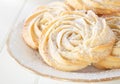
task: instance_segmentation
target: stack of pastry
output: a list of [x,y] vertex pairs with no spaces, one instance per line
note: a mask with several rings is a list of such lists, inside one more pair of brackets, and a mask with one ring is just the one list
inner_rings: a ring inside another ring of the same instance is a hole
[[31,48],[36,49],[38,50],[41,57],[42,57],[46,64],[55,68],[59,70],[66,71],[74,71],[82,69],[90,65],[94,66],[99,69],[113,69],[120,68],[120,15],[120,1],[118,0],[105,0],[107,1],[99,0],[67,0],[64,2],[54,2],[54,3],[43,6],[38,7],[36,11],[32,15],[27,18],[24,25],[23,32],[22,34],[25,41]]

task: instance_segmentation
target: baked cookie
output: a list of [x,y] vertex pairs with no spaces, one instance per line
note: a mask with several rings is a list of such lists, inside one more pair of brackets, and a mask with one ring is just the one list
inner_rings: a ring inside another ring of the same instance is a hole
[[120,12],[120,0],[66,0],[66,3],[73,7],[75,9],[81,9],[92,10],[97,14],[111,14]]
[[84,7],[84,3],[83,5],[82,0],[65,0],[65,3],[71,7],[75,10],[81,10],[86,9]]
[[93,65],[96,67],[102,69],[113,69],[120,68],[120,16],[114,16],[110,15],[112,16],[105,17],[108,24],[111,28],[112,29],[116,36],[116,41],[114,46],[113,47],[112,55],[110,56],[109,56],[103,60],[102,60],[97,63]]
[[64,3],[60,2],[56,2],[49,4],[50,5],[42,6],[38,7],[36,11],[25,20],[24,25],[23,31],[22,35],[25,41],[31,48],[36,49],[37,49],[39,44],[38,42],[41,36],[41,32],[50,22],[58,17],[61,12],[66,11],[71,11],[72,9]]
[[106,23],[105,19],[99,18],[94,12],[90,11],[86,12],[76,11],[73,11],[69,12],[65,12],[60,15],[62,16],[58,18],[50,23],[42,32],[39,48],[39,52],[44,61],[49,65],[57,69],[65,71],[74,71],[82,69],[86,67],[92,63],[95,63],[104,58],[110,55],[112,48],[114,44],[115,38],[114,34],[107,24]]

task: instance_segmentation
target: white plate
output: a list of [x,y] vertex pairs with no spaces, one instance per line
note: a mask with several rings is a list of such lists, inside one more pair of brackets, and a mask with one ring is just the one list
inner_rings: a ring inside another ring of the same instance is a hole
[[100,81],[106,81],[118,78],[120,78],[120,69],[108,70],[102,71],[98,70],[93,67],[88,67],[85,69],[75,72],[65,72],[54,69],[46,64],[47,63],[44,63],[38,52],[38,51],[33,50],[26,45],[22,37],[21,33],[23,26],[23,22],[19,24],[18,24],[11,33],[7,43],[8,49],[8,50],[10,54],[18,63],[27,68],[31,70],[40,75],[56,79],[60,79],[67,80],[76,81],[80,82],[78,81],[92,82],[97,81],[95,82]]
[[85,69],[75,72],[65,72],[54,69],[51,67],[50,67],[45,63],[43,61],[38,52],[38,51],[33,50],[26,45],[22,37],[21,33],[23,26],[23,19],[25,18],[20,18],[18,22],[16,23],[19,23],[13,30],[10,35],[8,40],[7,43],[8,50],[11,56],[21,65],[38,74],[42,76],[53,78],[53,79],[68,80],[76,82],[76,81],[79,82],[92,82],[109,81],[115,79],[120,79],[120,69],[108,70],[104,71],[98,70],[93,67],[88,67]]

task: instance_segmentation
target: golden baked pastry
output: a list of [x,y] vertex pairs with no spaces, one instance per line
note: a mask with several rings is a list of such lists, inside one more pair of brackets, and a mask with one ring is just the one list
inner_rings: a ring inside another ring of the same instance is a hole
[[100,14],[111,14],[115,13],[120,12],[120,0],[66,0],[66,4],[67,3],[75,9],[80,9],[93,10],[95,13]]
[[91,11],[85,12],[76,11],[72,11],[70,12],[66,12],[61,14],[61,17],[58,18],[49,24],[42,32],[42,34],[39,47],[39,52],[44,61],[49,65],[57,69],[65,71],[75,71],[84,68],[92,63],[95,63],[109,55],[110,55],[115,39],[114,33],[112,31],[107,25],[105,20],[101,18],[98,17],[95,13]]
[[37,11],[27,18],[24,25],[23,31],[22,35],[23,33],[23,37],[25,41],[31,48],[36,49],[38,48],[38,42],[40,38],[41,34],[41,31],[54,19],[58,16],[59,16],[60,13],[64,11],[68,11],[72,10],[70,7],[65,4],[61,2],[55,2],[53,3],[52,3],[46,6],[39,6],[41,7],[37,8]]
[[75,10],[81,10],[86,9],[84,7],[84,3],[83,5],[82,0],[65,0],[65,3],[71,7]]
[[120,68],[120,16],[109,16],[107,17],[106,18],[107,22],[115,34],[116,36],[116,40],[115,44],[113,48],[112,54],[113,55],[109,56],[103,60],[102,60],[99,62],[93,65],[96,67],[102,69],[113,69]]

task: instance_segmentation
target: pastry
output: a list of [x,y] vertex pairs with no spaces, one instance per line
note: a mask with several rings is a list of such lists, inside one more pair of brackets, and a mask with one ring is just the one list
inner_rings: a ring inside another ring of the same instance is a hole
[[94,10],[97,14],[110,14],[120,12],[120,0],[82,0],[85,5],[86,9],[90,9]]
[[65,0],[65,3],[71,7],[75,10],[81,10],[86,9],[84,7],[84,3],[83,5],[82,0]]
[[86,12],[76,11],[72,11],[70,12],[66,12],[62,13],[60,17],[55,20],[52,21],[42,32],[41,39],[39,45],[39,52],[44,61],[49,65],[57,69],[65,71],[74,71],[82,69],[86,67],[92,63],[95,63],[102,59],[103,59],[109,55],[110,55],[112,48],[114,44],[115,38],[114,34],[107,24],[106,23],[105,19],[99,18],[94,12],[90,11]]
[[36,49],[37,49],[39,44],[38,42],[40,38],[41,34],[41,31],[54,19],[59,16],[60,13],[64,11],[71,11],[72,9],[68,6],[65,4],[61,2],[55,2],[53,3],[52,3],[46,6],[41,6],[38,8],[37,9],[35,13],[34,13],[26,19],[23,30],[23,37],[25,41],[31,48]]
[[116,41],[114,46],[113,47],[112,55],[110,56],[109,56],[103,60],[102,60],[99,62],[93,65],[96,67],[102,69],[113,69],[120,68],[120,16],[109,16],[107,17],[106,18],[107,22],[115,34],[116,36]]
[[70,5],[75,9],[80,9],[93,10],[95,13],[100,14],[111,14],[120,12],[120,0],[66,0],[66,4],[67,3]]

